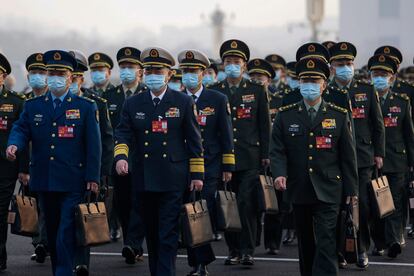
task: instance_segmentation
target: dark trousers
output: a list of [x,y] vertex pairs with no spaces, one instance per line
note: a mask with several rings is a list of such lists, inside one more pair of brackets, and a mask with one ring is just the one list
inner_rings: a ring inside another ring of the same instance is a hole
[[[214,261],[216,258],[210,243],[194,248],[187,247],[187,251],[188,257],[188,262],[189,266],[194,267],[201,265],[207,265]],[[203,188],[201,192],[201,198],[206,200],[211,222],[212,222],[212,226],[215,225],[214,220],[216,220],[216,214],[215,216],[216,209],[215,194],[219,183],[219,179],[205,179],[204,182]],[[184,197],[184,201],[188,202],[192,201],[191,193],[188,192]]]
[[124,243],[128,238],[128,230],[130,219],[130,214],[132,206],[131,175],[129,174],[125,176],[115,175],[114,174],[113,179],[114,183],[113,208],[120,223],[121,224]]
[[276,191],[278,202],[279,212],[276,214],[265,214],[264,219],[264,243],[265,249],[279,250],[280,248],[282,237],[283,227],[283,223],[286,216],[289,212],[290,206],[285,202],[283,202],[283,193],[279,191]]
[[145,232],[143,222],[139,210],[140,206],[139,199],[137,193],[132,193],[132,207],[130,211],[130,217],[128,227],[127,235],[124,239],[124,244],[129,246],[134,249],[136,254],[142,255],[143,253],[142,245],[145,237]]
[[15,188],[16,180],[15,178],[11,179],[7,178],[0,178],[0,264],[6,263],[7,259],[6,243],[7,241],[8,224],[7,222],[9,205]]
[[358,248],[360,253],[369,251],[370,245],[370,241],[371,237],[370,232],[371,225],[373,221],[374,215],[372,206],[375,204],[375,200],[373,196],[373,192],[371,184],[373,170],[372,166],[367,168],[358,168],[359,186],[359,221],[358,242]]
[[320,202],[313,204],[293,205],[298,243],[300,266],[301,276],[333,276],[338,274],[338,270],[336,244],[336,229],[339,206],[336,204],[331,204]]
[[32,243],[35,248],[38,244],[41,244],[47,247],[47,239],[46,228],[44,212],[41,209],[39,198],[37,194],[38,193],[31,192],[28,186],[26,187],[25,188],[25,195],[27,195],[36,198],[37,203],[38,219],[38,233],[35,234],[32,238]]
[[81,203],[84,197],[84,193],[70,192],[40,192],[39,197],[41,205],[44,211],[46,224],[48,244],[51,257],[53,275],[64,276],[72,276],[73,274],[72,270],[75,262],[75,254],[77,249],[76,240],[75,209],[77,205]]
[[258,177],[258,169],[253,169],[251,170],[247,170],[234,172],[230,183],[231,187],[237,196],[237,200],[242,229],[241,233],[233,232],[225,232],[225,237],[227,245],[229,249],[229,254],[234,256],[246,254],[253,255],[256,244],[257,232],[257,227],[258,205],[257,200],[258,196],[257,194],[259,182]]
[[175,265],[178,243],[178,228],[180,212],[183,201],[183,192],[138,192],[139,210],[144,223],[147,247],[149,256],[149,263],[150,271],[152,276],[176,276]]

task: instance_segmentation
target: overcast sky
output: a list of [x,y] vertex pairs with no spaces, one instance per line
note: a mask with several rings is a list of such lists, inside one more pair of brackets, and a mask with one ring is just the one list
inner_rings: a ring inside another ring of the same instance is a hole
[[[75,30],[87,35],[93,34],[117,36],[129,29],[141,27],[154,31],[159,31],[162,26],[171,25],[179,27],[185,27],[208,22],[208,16],[218,5],[229,14],[233,14],[236,16],[228,22],[237,26],[251,26],[255,27],[281,25],[294,21],[303,21],[306,17],[306,0],[224,0],[220,1],[214,0],[177,0],[173,1],[165,0],[151,0],[147,1],[137,0],[17,0],[8,1],[3,0],[1,9],[0,24],[11,28],[10,23],[18,19],[19,27],[29,31],[54,32],[70,30]],[[325,17],[337,17],[339,0],[325,0]],[[45,27],[39,31],[39,26]]]

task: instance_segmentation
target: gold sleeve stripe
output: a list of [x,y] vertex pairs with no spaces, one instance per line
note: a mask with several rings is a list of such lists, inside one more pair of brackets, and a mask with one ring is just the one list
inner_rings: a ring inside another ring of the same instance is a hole
[[115,157],[119,155],[126,155],[128,158],[129,148],[126,144],[119,144],[115,146],[114,151],[114,157]]
[[195,165],[191,164],[190,167],[190,172],[193,173],[204,173],[204,165]]
[[190,158],[190,162],[204,162],[204,158]]
[[235,165],[235,155],[233,154],[223,154],[222,163],[225,164],[231,165]]

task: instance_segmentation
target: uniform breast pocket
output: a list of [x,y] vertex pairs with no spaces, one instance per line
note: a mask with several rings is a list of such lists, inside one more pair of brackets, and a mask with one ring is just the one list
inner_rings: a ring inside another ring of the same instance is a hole
[[299,126],[295,125],[291,125],[285,132],[284,139],[285,137],[285,142],[288,148],[294,149],[298,149],[298,143],[304,139],[305,138],[305,134],[303,129]]

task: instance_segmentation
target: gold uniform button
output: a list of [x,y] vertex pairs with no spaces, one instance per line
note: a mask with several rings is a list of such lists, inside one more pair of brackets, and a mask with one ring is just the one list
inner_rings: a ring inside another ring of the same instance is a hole
[[38,126],[40,124],[37,123],[34,125]]
[[51,158],[50,156],[50,160],[53,161],[54,159],[53,155]]
[[235,128],[232,130],[235,132],[238,130]]
[[313,147],[312,143],[311,145],[310,143],[309,148],[312,149]]
[[56,136],[55,133],[51,133],[53,134],[50,136],[55,137]]
[[233,121],[236,121],[236,119],[237,118],[233,117]]
[[51,149],[54,149],[56,147],[53,145],[51,145]]
[[336,179],[340,179],[340,176],[339,175],[335,176],[338,178]]
[[145,142],[144,145],[147,146],[150,144],[147,142]]
[[406,152],[406,150],[403,150],[404,155]]
[[204,132],[204,129],[202,127],[201,132]]
[[234,139],[234,142],[237,142],[237,139]]
[[57,125],[56,122],[52,122],[54,123],[51,125],[56,126]]
[[313,132],[309,132],[311,133],[309,134],[311,137],[315,135],[314,134]]
[[79,163],[79,167],[82,167],[84,165],[81,163]]
[[234,107],[231,109],[235,110],[238,108]]
[[201,139],[201,142],[204,142],[204,139]]
[[149,155],[148,154],[144,154],[144,157],[147,158],[148,158]]
[[313,160],[313,157],[311,156],[308,157],[309,160]]
[[150,132],[147,130],[145,130],[145,134],[148,134]]
[[309,172],[312,173],[313,171],[312,167],[311,169],[310,167]]
[[111,111],[110,114],[113,115],[113,111]]
[[4,116],[5,119],[8,119],[8,116]]
[[167,156],[167,154],[163,154],[163,158],[166,158]]
[[162,144],[164,146],[168,145],[166,144],[168,143],[164,141]]

